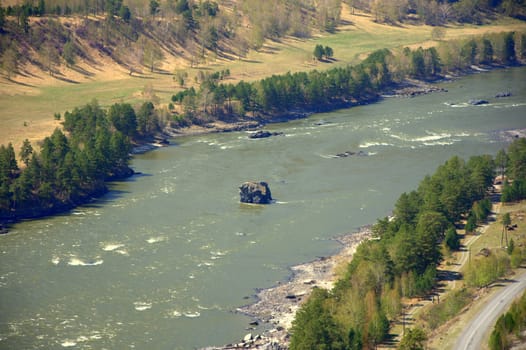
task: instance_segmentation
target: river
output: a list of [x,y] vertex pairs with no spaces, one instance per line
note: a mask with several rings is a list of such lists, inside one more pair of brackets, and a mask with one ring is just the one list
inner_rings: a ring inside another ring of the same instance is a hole
[[[330,238],[357,229],[389,214],[401,192],[414,190],[421,179],[453,155],[465,158],[480,154],[494,154],[508,143],[504,130],[526,128],[526,67],[472,75],[441,85],[449,91],[412,98],[390,98],[378,103],[269,126],[270,130],[285,134],[253,141],[245,131],[178,138],[168,147],[134,157],[132,167],[143,174],[112,185],[112,191],[103,198],[64,215],[16,224],[9,234],[0,237],[0,349],[146,349],[188,349],[237,341],[245,335],[250,319],[234,310],[253,301],[256,289],[270,287],[289,278],[290,266],[334,253],[339,246]],[[269,183],[276,203],[265,207],[239,204],[238,186],[246,180],[263,180]],[[363,151],[366,155],[335,158],[335,153]],[[471,99],[488,99],[489,105],[473,106],[465,103]],[[494,94],[511,90],[512,97],[496,99]],[[252,333],[264,330],[264,324]]]

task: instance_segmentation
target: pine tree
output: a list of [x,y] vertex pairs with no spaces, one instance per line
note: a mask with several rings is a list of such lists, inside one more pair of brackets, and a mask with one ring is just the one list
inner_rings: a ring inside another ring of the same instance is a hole
[[317,46],[316,44],[313,54],[314,58],[319,61],[322,59],[325,53],[325,50],[323,46],[318,44]]
[[516,61],[515,42],[514,37],[514,33],[507,33],[505,36],[504,41],[503,60],[505,64],[514,64]]
[[23,161],[27,168],[30,158],[33,153],[33,148],[29,140],[25,139],[23,142],[19,155],[21,160]]

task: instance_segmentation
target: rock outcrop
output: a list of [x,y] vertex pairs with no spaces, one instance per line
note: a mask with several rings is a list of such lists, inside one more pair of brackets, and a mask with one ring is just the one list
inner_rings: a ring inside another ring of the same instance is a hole
[[244,182],[240,187],[240,201],[243,203],[266,204],[270,204],[272,200],[270,188],[266,182],[251,182]]

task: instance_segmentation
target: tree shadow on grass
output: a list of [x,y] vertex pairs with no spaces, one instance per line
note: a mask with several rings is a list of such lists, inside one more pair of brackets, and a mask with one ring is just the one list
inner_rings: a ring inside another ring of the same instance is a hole
[[70,66],[70,69],[74,70],[74,71],[87,77],[92,77],[95,75],[94,73],[87,70],[83,68],[76,65],[72,65],[74,66]]
[[460,280],[462,279],[462,275],[458,272],[456,271],[444,270],[440,270],[438,271],[437,272],[437,279],[440,281],[455,281]]
[[9,78],[6,79],[6,80],[12,83],[20,86],[31,87],[37,87],[34,85],[30,84],[13,80]]
[[263,62],[261,61],[254,60],[242,59],[242,61],[246,63],[251,63],[260,64]]

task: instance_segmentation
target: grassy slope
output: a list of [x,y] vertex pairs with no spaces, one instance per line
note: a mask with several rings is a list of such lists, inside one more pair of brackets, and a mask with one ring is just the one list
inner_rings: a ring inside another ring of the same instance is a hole
[[[162,74],[145,72],[140,75],[129,76],[125,69],[111,62],[101,58],[100,64],[90,66],[80,64],[83,71],[63,68],[63,77],[75,82],[56,79],[41,71],[33,71],[31,75],[14,77],[14,83],[0,78],[0,144],[14,143],[17,152],[23,139],[28,138],[34,143],[51,133],[59,123],[53,120],[53,114],[57,112],[61,113],[86,103],[95,98],[104,106],[119,102],[139,103],[145,100],[142,92],[146,86],[151,85],[163,104],[167,104],[172,94],[177,90],[172,74]],[[171,72],[186,68],[190,74],[187,81],[192,82],[198,70],[214,71],[228,68],[232,73],[230,81],[259,79],[274,74],[315,69],[323,70],[338,65],[355,64],[368,53],[381,48],[393,48],[407,46],[430,45],[431,27],[408,25],[394,27],[374,23],[368,15],[350,15],[348,9],[344,7],[342,19],[345,23],[336,34],[319,36],[306,40],[291,38],[278,42],[268,42],[260,52],[252,52],[243,60],[227,61],[218,59],[198,68],[191,69],[182,65],[180,61],[169,56],[163,67],[164,71]],[[447,29],[447,38],[458,38],[482,33],[526,29],[526,23],[509,19],[486,26],[452,26]],[[314,63],[311,58],[313,47],[319,43],[330,46],[334,49],[336,61],[332,63]]]

